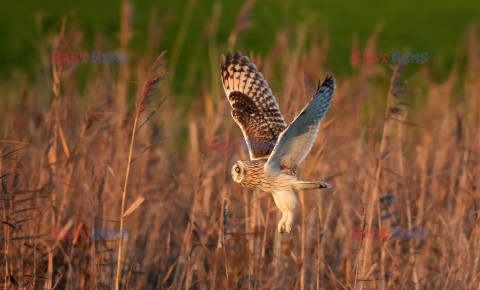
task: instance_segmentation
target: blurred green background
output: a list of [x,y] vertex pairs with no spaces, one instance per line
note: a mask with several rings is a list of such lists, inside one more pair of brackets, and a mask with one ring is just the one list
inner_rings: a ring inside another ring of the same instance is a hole
[[[276,38],[281,31],[290,30],[294,34],[300,26],[319,27],[319,34],[324,27],[331,37],[327,66],[338,75],[349,73],[351,69],[350,56],[354,39],[358,40],[359,49],[363,50],[368,39],[378,25],[382,22],[382,29],[378,39],[378,52],[388,52],[395,50],[429,53],[429,62],[433,61],[440,76],[446,74],[451,66],[460,41],[467,27],[473,23],[480,24],[480,1],[415,1],[411,0],[397,1],[331,1],[257,0],[250,14],[251,26],[245,30],[235,49],[262,55],[269,52],[275,43]],[[112,48],[118,49],[122,1],[37,1],[17,0],[0,2],[0,80],[10,79],[16,74],[27,75],[29,79],[36,78],[32,68],[40,62],[38,50],[48,35],[58,35],[63,15],[67,18],[67,25],[77,24],[84,34],[85,48],[92,47],[95,37],[101,35]],[[133,21],[134,34],[129,49],[133,54],[144,52],[147,45],[148,26],[152,13],[156,9],[158,21],[168,14],[171,21],[165,26],[159,50],[168,50],[171,56],[188,5],[195,3],[191,20],[187,27],[185,42],[180,51],[175,79],[176,87],[182,86],[182,69],[192,60],[194,48],[206,37],[204,32],[216,6],[219,13],[219,23],[216,41],[219,47],[227,49],[228,38],[235,25],[244,1],[143,1],[132,1],[135,9]],[[295,37],[290,37],[289,46],[295,46]],[[205,54],[208,59],[208,48],[205,44]]]

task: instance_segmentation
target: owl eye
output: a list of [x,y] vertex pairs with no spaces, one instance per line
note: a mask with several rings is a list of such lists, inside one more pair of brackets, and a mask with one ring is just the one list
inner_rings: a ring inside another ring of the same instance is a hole
[[236,167],[235,170],[237,173],[240,172],[240,168],[238,167]]

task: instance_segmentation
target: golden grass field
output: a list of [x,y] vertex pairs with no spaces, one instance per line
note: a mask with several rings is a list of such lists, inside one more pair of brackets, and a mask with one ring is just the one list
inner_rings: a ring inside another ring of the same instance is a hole
[[[82,46],[82,31],[68,21],[39,48],[45,66],[38,71],[40,81],[34,83],[20,82],[3,84],[0,111],[2,130],[0,169],[2,208],[2,260],[0,274],[2,287],[13,289],[109,289],[117,286],[121,289],[211,289],[292,289],[474,289],[480,287],[480,136],[480,55],[476,27],[472,26],[465,31],[448,78],[440,80],[429,64],[410,64],[394,66],[387,64],[353,64],[351,75],[337,76],[336,94],[311,152],[300,167],[299,178],[306,180],[327,180],[334,189],[299,192],[301,202],[295,210],[293,233],[281,235],[276,232],[280,214],[269,194],[244,188],[232,182],[229,170],[236,160],[249,158],[246,151],[202,150],[202,140],[237,141],[244,138],[230,115],[230,108],[220,83],[219,64],[220,56],[233,48],[246,25],[241,16],[231,34],[228,47],[217,47],[213,41],[209,46],[209,55],[195,57],[208,59],[209,67],[204,68],[199,61],[184,69],[186,92],[178,96],[172,90],[179,50],[168,51],[158,61],[161,32],[152,33],[143,53],[118,64],[51,64],[51,51],[73,52],[94,50]],[[244,51],[266,76],[287,121],[291,121],[313,95],[318,81],[336,69],[325,65],[329,52],[329,31],[306,27],[279,35],[273,50],[261,57],[254,52]],[[354,227],[369,229],[429,229],[426,239],[356,239],[351,235]],[[95,228],[128,230],[128,239],[85,239],[78,235],[56,240],[53,233],[60,228],[69,231]],[[94,49],[108,51],[126,51],[131,37],[127,4],[120,32],[120,47],[111,47],[99,38]],[[375,31],[365,47],[351,48],[368,52],[377,51]],[[206,36],[214,39],[217,24],[213,19]],[[305,34],[314,34],[313,41],[306,42]]]

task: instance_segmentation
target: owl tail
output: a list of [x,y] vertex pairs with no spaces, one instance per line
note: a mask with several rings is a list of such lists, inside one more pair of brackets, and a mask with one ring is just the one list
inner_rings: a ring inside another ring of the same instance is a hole
[[298,190],[302,190],[321,189],[327,189],[332,188],[332,186],[326,182],[322,181],[315,182],[299,181],[295,186],[296,189]]

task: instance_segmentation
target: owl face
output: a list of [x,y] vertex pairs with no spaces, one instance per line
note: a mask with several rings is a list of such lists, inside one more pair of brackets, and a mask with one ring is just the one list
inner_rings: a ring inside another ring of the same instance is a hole
[[232,178],[235,182],[240,183],[244,177],[245,175],[245,167],[243,162],[241,161],[237,161],[235,165],[232,167],[231,172]]

